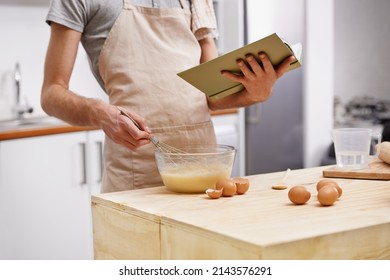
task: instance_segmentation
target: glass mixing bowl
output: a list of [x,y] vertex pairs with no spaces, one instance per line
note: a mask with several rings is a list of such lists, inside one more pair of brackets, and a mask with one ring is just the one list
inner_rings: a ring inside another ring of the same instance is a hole
[[166,152],[156,149],[155,156],[159,172],[162,178],[164,184],[169,190],[180,193],[201,193],[210,188],[214,189],[217,181],[221,178],[230,178],[236,154],[236,150],[232,145],[207,145],[198,146],[180,147],[183,153],[171,152]]

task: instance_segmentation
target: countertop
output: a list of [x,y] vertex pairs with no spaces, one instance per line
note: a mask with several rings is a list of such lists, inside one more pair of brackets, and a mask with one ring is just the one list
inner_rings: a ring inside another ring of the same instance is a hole
[[334,205],[326,207],[319,204],[316,197],[316,183],[323,178],[323,171],[332,166],[326,166],[291,171],[287,183],[290,187],[294,185],[305,185],[311,193],[311,198],[305,205],[293,205],[288,198],[288,190],[275,190],[271,188],[273,182],[279,182],[285,172],[278,172],[248,176],[251,185],[247,194],[210,200],[206,194],[180,194],[171,192],[162,187],[96,195],[92,199],[95,258],[100,259],[390,259],[390,181],[381,180],[335,179],[343,189],[343,194]]
[[[0,141],[17,139],[22,138],[48,135],[83,131],[96,130],[99,128],[89,127],[85,127],[73,126],[59,120],[51,117],[43,116],[44,117],[30,118],[26,118],[27,123],[22,125],[18,124],[13,126],[9,125],[2,127],[0,122]],[[210,112],[211,115],[214,116],[237,113],[237,109],[227,109],[225,110],[221,110]],[[31,120],[31,122],[27,121]]]
[[58,120],[54,121],[44,122],[38,122],[33,124],[9,126],[5,127],[0,127],[0,141],[13,140],[23,138],[41,136],[64,133],[95,130],[99,128],[87,127],[83,127],[73,126]]

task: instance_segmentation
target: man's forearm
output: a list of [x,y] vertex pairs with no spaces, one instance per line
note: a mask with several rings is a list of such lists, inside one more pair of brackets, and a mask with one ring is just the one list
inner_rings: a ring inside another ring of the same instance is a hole
[[103,101],[96,99],[89,98],[81,96],[71,91],[66,89],[59,85],[52,85],[44,89],[41,100],[41,104],[44,111],[49,115],[60,119],[72,125],[100,127],[99,122],[99,118],[102,106],[104,106]]

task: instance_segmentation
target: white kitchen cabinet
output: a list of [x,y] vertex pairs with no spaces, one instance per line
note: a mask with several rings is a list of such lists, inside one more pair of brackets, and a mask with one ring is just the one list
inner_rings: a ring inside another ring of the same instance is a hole
[[103,140],[103,131],[88,131],[27,138],[0,142],[0,259],[93,259],[92,227],[90,205],[90,195],[99,192],[101,175],[101,152]]

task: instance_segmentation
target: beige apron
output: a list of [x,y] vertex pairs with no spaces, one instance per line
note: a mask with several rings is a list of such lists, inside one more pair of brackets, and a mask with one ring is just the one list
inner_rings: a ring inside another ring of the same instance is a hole
[[[99,70],[109,97],[110,104],[123,107],[135,112],[144,117],[147,121],[148,125],[156,136],[166,143],[177,146],[216,142],[214,130],[210,117],[205,95],[194,88],[175,74],[200,63],[200,47],[190,28],[190,11],[181,0],[182,8],[166,8],[162,9],[133,6],[130,0],[124,0],[124,7],[110,32],[99,57]],[[102,185],[102,192],[108,192],[150,187],[163,185],[155,161],[153,144],[151,143],[133,151],[115,143],[106,136],[104,156],[105,160],[105,167]]]

